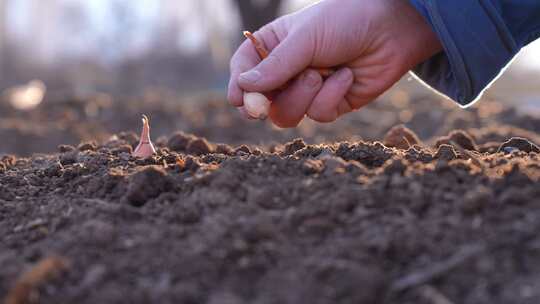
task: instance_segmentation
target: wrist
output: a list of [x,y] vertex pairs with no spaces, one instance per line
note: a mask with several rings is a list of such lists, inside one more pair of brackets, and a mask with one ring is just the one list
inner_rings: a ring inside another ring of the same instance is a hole
[[395,47],[401,50],[401,60],[404,67],[407,71],[430,58],[443,50],[442,44],[434,30],[428,22],[415,6],[413,6],[409,0],[390,0],[395,3],[394,9],[395,15],[399,16],[399,22],[396,22],[396,30],[394,39]]

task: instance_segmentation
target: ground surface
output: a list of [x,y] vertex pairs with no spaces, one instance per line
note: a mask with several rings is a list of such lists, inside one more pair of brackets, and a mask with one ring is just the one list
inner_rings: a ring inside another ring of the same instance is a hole
[[[262,123],[239,121],[220,100],[182,105],[157,100],[127,107],[99,97],[88,102],[68,101],[22,114],[3,108],[0,135],[9,142],[0,152],[27,155],[36,152],[55,152],[27,157],[4,155],[0,164],[0,299],[16,304],[39,296],[40,303],[433,303],[540,303],[540,155],[539,144],[540,118],[523,117],[498,103],[487,101],[470,110],[462,111],[438,100],[409,100],[400,94],[330,126],[319,126],[308,123],[293,131],[278,131]],[[148,113],[160,148],[157,155],[147,160],[132,159],[129,153],[138,140],[135,134],[115,132],[139,129],[139,112]],[[397,128],[385,135],[391,127],[404,121],[416,134]],[[90,138],[100,139],[99,143],[75,144]],[[174,129],[197,134],[174,133]],[[513,136],[527,137],[505,142]]]

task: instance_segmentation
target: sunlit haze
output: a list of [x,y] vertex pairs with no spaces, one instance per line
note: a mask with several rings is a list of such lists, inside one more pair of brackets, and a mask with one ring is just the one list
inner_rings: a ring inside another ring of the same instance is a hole
[[[237,13],[232,9],[230,1],[183,1],[179,3],[172,1],[157,1],[143,0],[134,2],[122,0],[114,1],[101,0],[89,1],[68,0],[46,1],[40,2],[45,8],[39,12],[48,11],[38,17],[34,16],[30,7],[37,5],[31,0],[19,0],[13,2],[8,13],[8,30],[20,40],[32,42],[40,57],[49,58],[61,55],[73,56],[78,54],[86,56],[101,53],[99,57],[112,59],[135,55],[148,46],[152,38],[152,32],[166,19],[177,20],[181,27],[180,35],[173,42],[186,52],[194,52],[206,46],[206,42],[209,37],[209,30],[219,29],[224,37],[230,37],[238,25],[237,18],[232,17]],[[122,44],[114,43],[115,47],[103,52],[102,43],[110,41],[111,33],[121,28],[114,13],[115,9],[125,10],[125,14],[130,15],[129,19],[131,32],[124,34],[129,38]],[[536,42],[523,51],[515,64],[522,68],[540,70],[540,42]],[[285,6],[284,11],[295,10],[314,2],[310,0],[292,0]],[[62,20],[78,18],[77,13],[85,19],[78,24],[80,28],[66,28],[61,25]],[[39,17],[55,21],[43,25]],[[60,12],[54,10],[61,6],[65,8]],[[199,17],[202,12],[207,16],[203,19]]]

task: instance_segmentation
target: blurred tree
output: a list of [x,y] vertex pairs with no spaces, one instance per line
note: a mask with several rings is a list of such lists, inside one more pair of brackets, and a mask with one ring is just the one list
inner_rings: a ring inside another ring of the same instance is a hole
[[247,30],[254,31],[259,29],[266,24],[270,22],[278,16],[281,5],[284,2],[281,0],[234,0],[239,10],[243,27]]
[[7,16],[6,13],[6,0],[0,0],[0,85],[1,85],[3,81],[4,63],[4,52],[6,36],[5,33],[5,21]]

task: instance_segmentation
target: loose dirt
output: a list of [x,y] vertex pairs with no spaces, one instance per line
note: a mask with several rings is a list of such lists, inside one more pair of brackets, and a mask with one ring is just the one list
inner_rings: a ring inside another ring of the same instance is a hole
[[[144,161],[129,156],[139,137],[134,133],[119,133],[119,128],[138,130],[139,116],[110,103],[106,108],[116,115],[105,120],[106,111],[90,119],[69,102],[56,108],[9,116],[12,122],[34,115],[36,127],[47,118],[57,126],[42,127],[43,153],[53,139],[55,152],[28,157],[3,155],[0,166],[0,299],[38,299],[40,303],[445,303],[540,303],[540,157],[539,150],[540,118],[523,117],[493,101],[469,111],[457,111],[448,106],[427,105],[428,100],[415,103],[389,102],[366,110],[381,114],[381,124],[361,120],[364,114],[354,115],[332,127],[304,124],[299,130],[281,132],[259,123],[241,122],[214,101],[192,109],[184,105],[169,113],[166,107],[146,104],[157,140],[158,154]],[[5,152],[35,153],[26,135],[16,135],[18,145],[2,147]],[[81,129],[91,135],[104,134],[100,141],[77,144],[83,136],[70,127],[70,120],[81,122]],[[49,260],[62,261],[60,269],[50,269],[31,284],[21,286],[32,273],[40,273]],[[71,136],[54,143],[55,134],[64,128]],[[390,128],[404,122],[409,129],[396,126],[381,142]],[[21,129],[5,127],[2,132],[17,132]],[[102,131],[93,129],[102,118]]]

